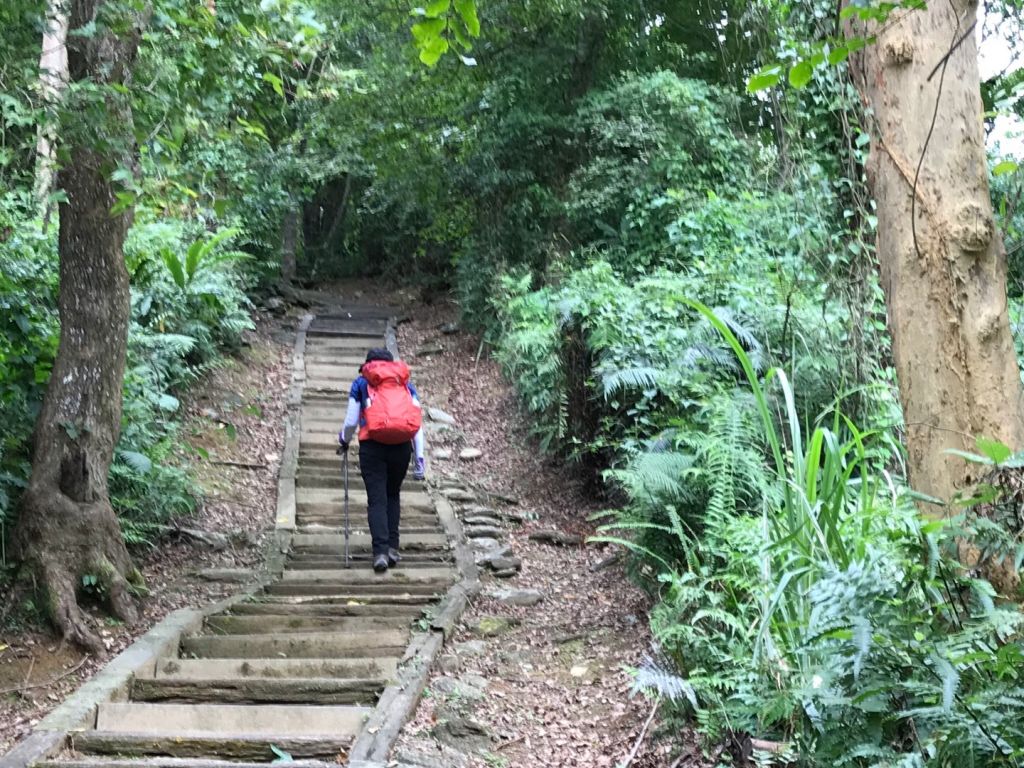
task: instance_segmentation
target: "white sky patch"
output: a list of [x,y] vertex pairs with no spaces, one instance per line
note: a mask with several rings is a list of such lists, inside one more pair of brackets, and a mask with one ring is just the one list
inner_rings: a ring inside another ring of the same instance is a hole
[[[979,49],[979,65],[982,81],[999,74],[1012,65],[1012,70],[1021,67],[1019,60],[1015,63],[1012,49],[1007,35],[1021,31],[1004,28],[990,34],[982,41],[982,24],[978,24],[977,37]],[[1012,156],[1019,159],[1024,159],[1024,122],[1017,115],[1000,115],[996,119],[994,128],[990,134],[987,142],[989,150],[999,156]],[[1006,27],[1013,26],[1007,22]]]

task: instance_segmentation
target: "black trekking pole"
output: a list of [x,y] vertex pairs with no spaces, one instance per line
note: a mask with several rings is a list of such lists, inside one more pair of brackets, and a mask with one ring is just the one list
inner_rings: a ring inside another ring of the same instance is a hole
[[350,527],[349,504],[349,460],[348,451],[338,447],[338,453],[343,453],[343,480],[344,494],[343,498],[344,516],[344,557],[346,569],[350,567]]

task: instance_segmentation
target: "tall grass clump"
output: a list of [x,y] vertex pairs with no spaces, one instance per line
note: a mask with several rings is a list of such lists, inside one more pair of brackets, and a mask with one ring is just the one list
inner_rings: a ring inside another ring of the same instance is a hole
[[955,540],[964,530],[955,521],[922,519],[900,477],[900,451],[888,431],[861,430],[835,406],[809,421],[802,418],[791,381],[780,367],[760,372],[730,326],[700,302],[681,300],[714,326],[744,372],[735,390],[722,392],[708,403],[712,428],[700,436],[682,431],[650,446],[611,477],[630,499],[597,538],[622,542],[635,554],[636,572],[658,598],[650,622],[663,656],[692,689],[695,699],[676,705],[676,715],[693,719],[709,742],[731,745],[737,757],[755,745],[768,749],[760,758],[765,764],[823,766],[967,766],[1018,765],[1024,754],[1024,686],[1020,679],[1022,614],[1015,604],[998,604],[991,586],[954,560]]

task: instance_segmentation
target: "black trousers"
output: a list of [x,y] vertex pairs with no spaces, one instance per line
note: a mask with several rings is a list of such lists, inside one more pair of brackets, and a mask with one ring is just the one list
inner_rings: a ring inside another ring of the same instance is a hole
[[412,451],[411,441],[395,446],[367,440],[359,443],[360,471],[366,488],[368,504],[368,520],[372,541],[373,556],[387,554],[389,548],[399,549],[400,499],[400,490],[409,467]]

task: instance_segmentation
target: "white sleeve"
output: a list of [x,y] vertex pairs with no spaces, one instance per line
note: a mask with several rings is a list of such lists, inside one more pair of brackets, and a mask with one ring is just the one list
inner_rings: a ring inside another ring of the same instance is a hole
[[344,441],[350,443],[358,425],[361,411],[361,405],[357,399],[350,398],[348,402],[347,411],[342,430]]
[[[424,458],[424,437],[422,427],[421,427],[414,436],[413,441],[414,452],[417,460]],[[422,408],[421,404],[417,396],[414,395],[412,399],[416,406]]]

